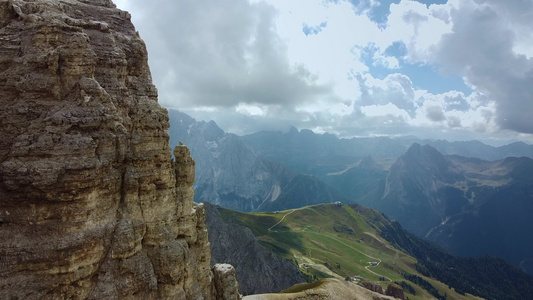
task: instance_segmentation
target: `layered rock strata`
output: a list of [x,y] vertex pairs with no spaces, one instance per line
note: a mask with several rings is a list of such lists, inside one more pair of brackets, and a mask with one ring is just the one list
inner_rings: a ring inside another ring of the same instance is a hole
[[168,141],[168,114],[157,102],[157,91],[152,83],[145,46],[131,22],[129,14],[120,10],[109,0],[27,0],[0,0],[0,299],[117,299],[215,299],[216,294],[210,269],[210,254],[203,208],[193,203],[194,162],[185,146],[177,146],[172,159]]

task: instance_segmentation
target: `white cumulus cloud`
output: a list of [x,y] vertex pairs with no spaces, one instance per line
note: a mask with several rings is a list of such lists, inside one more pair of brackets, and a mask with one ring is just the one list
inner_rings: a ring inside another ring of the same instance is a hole
[[[390,4],[388,15],[381,15],[379,23],[373,18],[382,2],[371,0],[355,1],[293,0],[240,0],[170,1],[115,0],[118,7],[131,11],[134,22],[149,50],[149,61],[161,102],[164,106],[180,109],[202,119],[214,119],[226,130],[242,134],[264,129],[282,129],[291,125],[347,136],[415,134],[425,137],[456,138],[483,138],[502,137],[532,140],[533,122],[529,121],[533,106],[533,1],[465,0],[450,0],[444,4],[426,5],[416,1],[404,0]],[[423,70],[420,66],[428,66],[443,74],[463,80],[472,92],[451,89],[438,93],[428,90],[414,78],[423,78]],[[399,45],[402,50],[390,50]]]

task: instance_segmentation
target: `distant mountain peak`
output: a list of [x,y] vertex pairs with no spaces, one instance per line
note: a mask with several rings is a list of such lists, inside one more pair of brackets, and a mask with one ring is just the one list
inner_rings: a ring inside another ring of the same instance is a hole
[[421,145],[415,142],[400,159],[407,161],[414,164],[428,166],[433,165],[440,169],[445,168],[450,164],[446,159],[443,154],[439,152],[436,148],[428,145]]
[[311,130],[307,129],[303,129],[299,132],[302,134],[308,135],[312,135],[316,134]]
[[207,141],[215,141],[223,137],[226,133],[212,120],[208,122],[207,122],[203,130],[203,132],[204,136]]
[[299,130],[294,126],[290,126],[288,131],[287,134],[298,134],[299,132]]
[[422,145],[418,143],[413,143],[408,149],[406,153],[406,155],[421,155],[433,153],[440,153],[437,149],[432,146],[426,144]]

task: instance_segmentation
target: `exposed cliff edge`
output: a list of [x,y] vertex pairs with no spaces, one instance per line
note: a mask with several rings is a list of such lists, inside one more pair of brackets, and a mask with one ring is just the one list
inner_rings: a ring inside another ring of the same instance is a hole
[[72,299],[216,299],[203,207],[193,204],[194,163],[186,147],[178,146],[174,153],[176,161],[172,159],[169,145],[167,112],[157,104],[157,91],[152,83],[145,46],[132,25],[129,14],[120,10],[109,0],[78,0],[46,1],[0,0],[0,241],[0,298],[39,299],[65,298]]

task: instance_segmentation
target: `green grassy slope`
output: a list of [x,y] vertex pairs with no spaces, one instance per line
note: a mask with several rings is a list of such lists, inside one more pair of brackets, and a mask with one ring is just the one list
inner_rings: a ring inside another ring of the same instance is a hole
[[402,283],[408,287],[404,289],[409,299],[433,299],[437,293],[450,299],[477,299],[473,296],[459,294],[445,284],[422,274],[416,270],[417,259],[395,248],[380,236],[381,230],[389,225],[390,221],[377,211],[359,206],[353,206],[330,204],[323,204],[273,213],[242,213],[221,208],[218,208],[226,222],[233,222],[250,228],[263,245],[283,256],[296,262],[311,281],[328,277],[344,278],[348,276],[361,276],[368,281],[379,282],[385,288],[390,281]]

